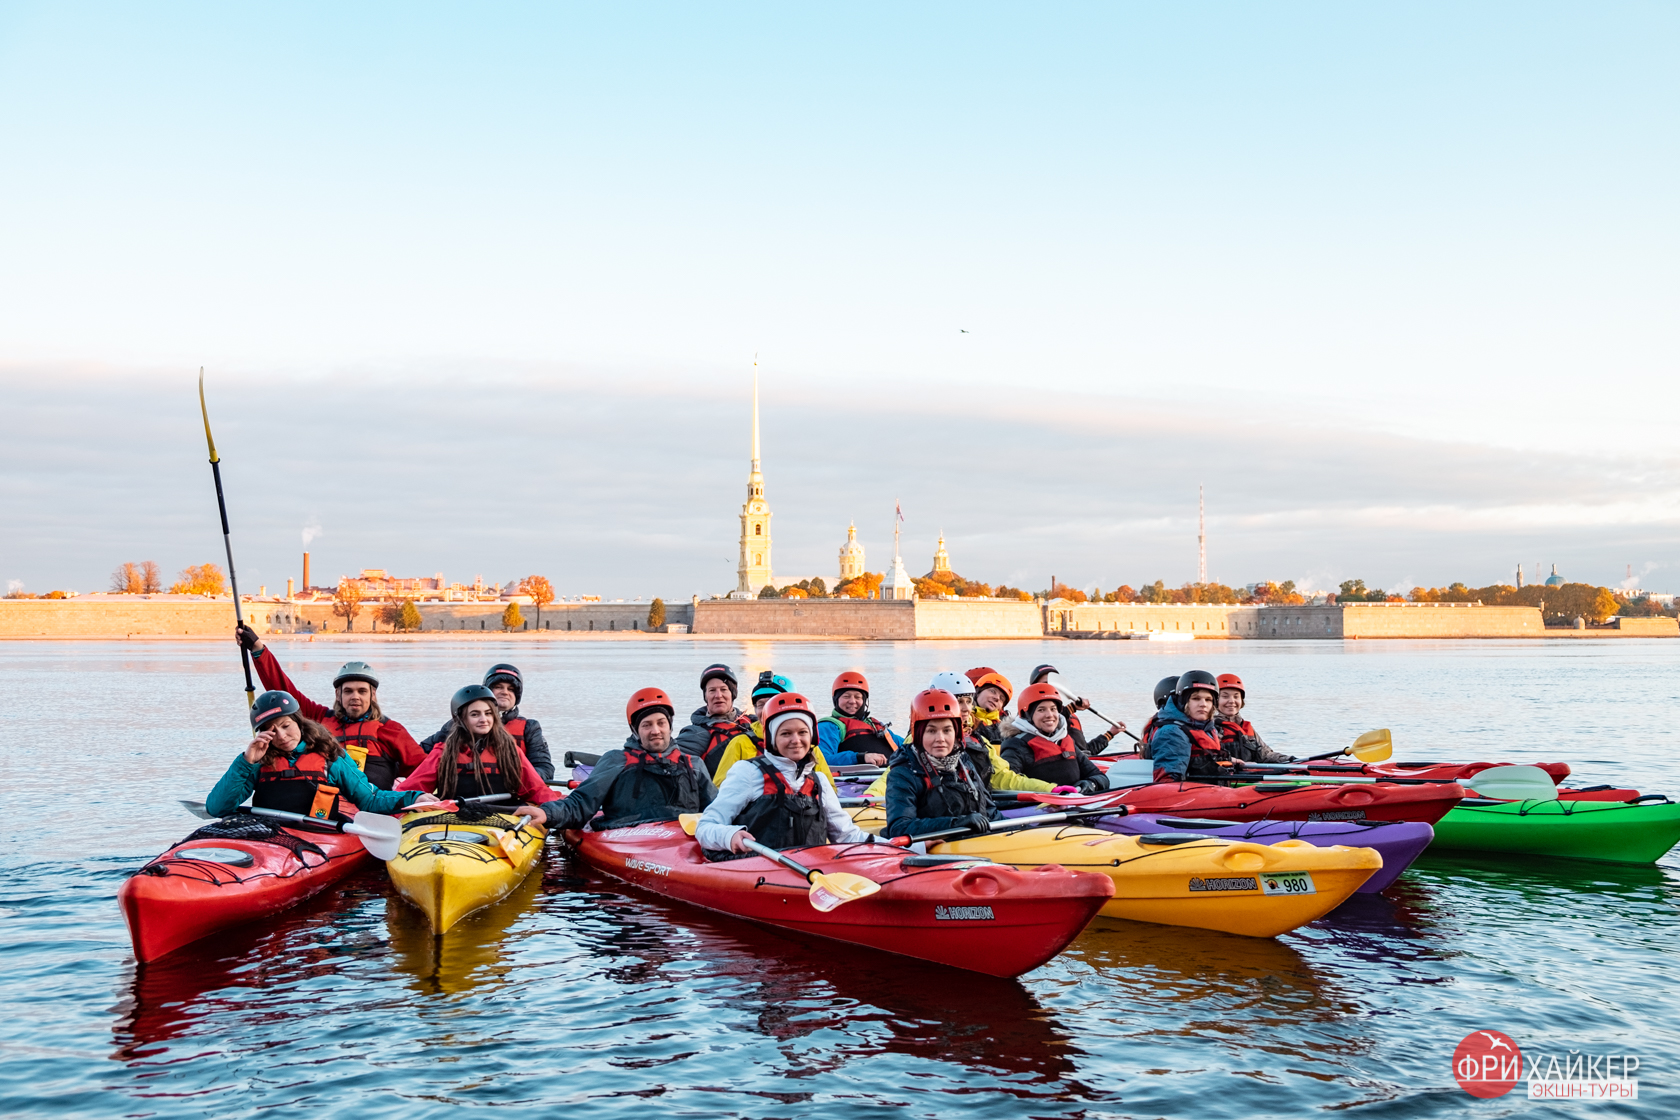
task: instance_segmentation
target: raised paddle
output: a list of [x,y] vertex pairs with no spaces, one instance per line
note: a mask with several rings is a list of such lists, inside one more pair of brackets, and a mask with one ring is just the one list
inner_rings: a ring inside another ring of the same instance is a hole
[[1378,729],[1364,733],[1354,740],[1352,744],[1338,751],[1307,758],[1301,761],[1308,762],[1318,761],[1350,755],[1365,763],[1385,761],[1392,756],[1392,738],[1389,729]]
[[[231,552],[231,538],[219,466],[219,457],[216,451],[208,419],[204,393],[204,374],[201,366],[198,384],[201,407],[209,454],[209,462],[212,468],[228,566],[228,573],[236,619],[236,632],[244,626],[233,559]],[[245,681],[248,707],[254,706],[255,691],[252,676],[249,651],[240,642],[240,651]]]
[[[402,822],[395,817],[365,812],[359,813],[354,821],[347,822],[321,819],[301,814],[256,807],[242,807],[240,811],[260,816],[300,822],[356,836],[370,853],[383,862],[396,858],[402,831]],[[219,819],[208,813],[204,803],[182,800],[181,804],[196,816],[206,819]]]
[[[803,876],[809,885],[808,900],[813,908],[822,912],[829,912],[848,902],[863,898],[878,892],[881,888],[880,884],[863,876],[840,872],[822,873],[806,867],[782,853],[748,839],[744,844],[749,851],[778,863]],[[700,818],[700,814],[681,814],[677,820],[687,835],[693,836]]]

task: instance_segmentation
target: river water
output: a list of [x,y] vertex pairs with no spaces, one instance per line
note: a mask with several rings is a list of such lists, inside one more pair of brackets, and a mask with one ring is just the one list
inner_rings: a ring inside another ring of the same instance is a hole
[[[114,894],[126,875],[197,824],[175,802],[204,795],[246,739],[245,707],[231,643],[0,642],[4,830],[0,861],[0,1115],[138,1117],[495,1115],[837,1117],[1297,1117],[1333,1109],[1363,1116],[1680,1115],[1675,938],[1680,859],[1644,868],[1540,860],[1425,857],[1384,896],[1358,897],[1323,920],[1272,942],[1099,919],[1057,960],[1018,981],[1002,981],[767,931],[628,891],[550,843],[539,877],[438,940],[375,870],[279,918],[136,968]],[[1249,715],[1274,746],[1298,754],[1334,749],[1370,727],[1392,727],[1398,758],[1569,760],[1579,780],[1676,792],[1669,763],[1680,743],[1680,642],[940,643],[565,641],[354,643],[323,641],[275,645],[293,678],[319,698],[341,661],[366,657],[382,672],[381,705],[419,737],[441,724],[449,694],[497,660],[515,661],[528,678],[525,707],[559,748],[602,751],[622,742],[627,694],[648,683],[691,698],[700,667],[723,660],[750,674],[771,665],[816,697],[840,668],[862,668],[874,683],[877,713],[900,713],[935,670],[991,664],[1020,684],[1033,664],[1049,660],[1106,714],[1141,725],[1155,679],[1191,667],[1240,672],[1250,688]],[[1449,1064],[1457,1042],[1475,1029],[1503,1030],[1530,1053],[1637,1054],[1640,1102],[1618,1105],[1475,1100],[1455,1085]]]

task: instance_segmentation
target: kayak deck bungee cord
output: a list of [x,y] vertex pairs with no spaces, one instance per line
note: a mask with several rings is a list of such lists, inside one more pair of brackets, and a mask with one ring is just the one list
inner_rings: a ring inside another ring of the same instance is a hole
[[443,934],[462,918],[505,897],[532,871],[540,855],[547,832],[541,825],[528,824],[515,828],[522,818],[499,814],[463,814],[446,810],[405,814],[399,852],[386,866],[398,894],[427,914],[435,934]]
[[1458,805],[1437,824],[1433,851],[1504,853],[1618,863],[1651,864],[1680,842],[1680,804],[1649,794],[1638,801],[1553,800],[1503,801],[1472,799]]

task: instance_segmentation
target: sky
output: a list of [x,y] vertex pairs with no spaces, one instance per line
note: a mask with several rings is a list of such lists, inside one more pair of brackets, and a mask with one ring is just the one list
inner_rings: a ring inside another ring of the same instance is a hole
[[763,375],[764,451],[778,573],[831,576],[852,519],[875,571],[890,561],[893,502],[903,502],[906,566],[924,572],[940,531],[964,576],[1037,588],[1195,579],[1197,485],[1207,487],[1209,578],[1403,586],[1510,581],[1518,563],[1604,584],[1680,591],[1680,471],[1676,443],[1680,10],[1655,4],[1038,6],[934,5],[136,6],[0,4],[0,581],[95,591],[122,560],[156,559],[169,573],[221,549],[194,391],[204,366],[244,589],[282,586],[311,528],[317,582],[366,567],[460,579],[549,574],[562,594],[687,596],[733,587],[753,355]]

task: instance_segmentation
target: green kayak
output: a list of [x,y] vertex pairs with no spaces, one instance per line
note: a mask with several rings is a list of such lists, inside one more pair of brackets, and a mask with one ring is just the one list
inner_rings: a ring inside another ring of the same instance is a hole
[[1640,803],[1563,800],[1492,801],[1467,798],[1436,823],[1431,851],[1504,852],[1550,857],[1637,864],[1652,864],[1680,842],[1680,804],[1667,801]]

